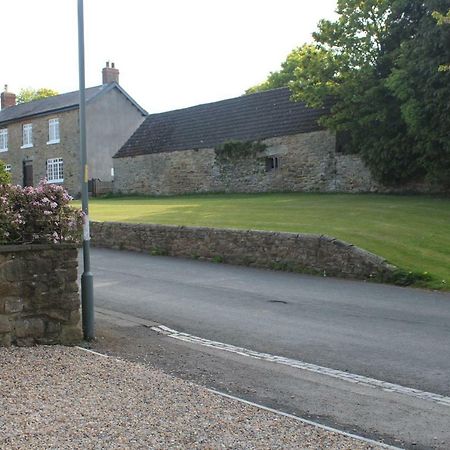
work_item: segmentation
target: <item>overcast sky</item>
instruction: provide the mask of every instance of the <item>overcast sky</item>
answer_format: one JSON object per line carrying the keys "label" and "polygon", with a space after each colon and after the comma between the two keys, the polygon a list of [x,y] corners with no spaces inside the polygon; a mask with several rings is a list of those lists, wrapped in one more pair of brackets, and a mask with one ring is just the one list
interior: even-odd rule
{"label": "overcast sky", "polygon": [[[309,41],[319,19],[333,17],[337,0],[89,0],[85,0],[86,86],[101,85],[101,70],[107,60],[113,61],[120,72],[120,84],[139,103],[150,112],[159,112],[239,96],[249,87],[264,80],[270,71],[278,70],[280,64],[294,47]],[[0,5],[2,54],[0,61],[0,85],[8,84],[10,91],[17,92],[24,87],[49,87],[61,93],[78,89],[77,0],[2,0]]]}

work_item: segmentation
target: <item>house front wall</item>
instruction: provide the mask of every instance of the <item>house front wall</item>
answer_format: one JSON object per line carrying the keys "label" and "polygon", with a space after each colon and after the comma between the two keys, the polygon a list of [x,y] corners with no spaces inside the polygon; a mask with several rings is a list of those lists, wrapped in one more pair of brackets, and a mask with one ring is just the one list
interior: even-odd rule
{"label": "house front wall", "polygon": [[[115,173],[114,190],[119,193],[134,193],[156,195],[171,195],[206,192],[245,192],[249,193],[283,191],[361,192],[375,190],[376,185],[357,156],[336,154],[336,143],[334,134],[327,131],[316,132],[270,138],[263,141],[267,148],[256,155],[222,159],[213,148],[205,149],[168,152],[114,159]],[[278,166],[271,169],[269,161],[276,157]]]}
{"label": "house front wall", "polygon": [[[0,125],[0,128],[8,128],[8,151],[0,153],[0,159],[11,166],[11,175],[13,184],[24,185],[24,162],[32,166],[33,174],[33,185],[37,185],[39,181],[47,177],[47,160],[57,158],[63,158],[64,176],[64,186],[72,193],[79,191],[79,151],[78,128],[78,109],[40,116],[28,118],[5,125]],[[49,120],[59,118],[60,143],[49,144]],[[32,124],[32,146],[23,148],[23,124]]]}
{"label": "house front wall", "polygon": [[[11,166],[12,183],[24,185],[24,163],[32,166],[33,174],[33,185],[37,185],[40,180],[47,177],[47,163],[48,159],[63,158],[64,176],[63,186],[74,196],[78,196],[80,192],[79,116],[78,108],[72,110],[28,118],[5,125],[0,125],[0,129],[8,128],[8,150],[0,153],[0,160]],[[112,181],[112,157],[142,122],[145,116],[121,93],[116,88],[87,104],[86,113],[87,131],[86,129],[89,173],[89,179],[94,178],[106,181]],[[59,118],[60,143],[49,144],[49,120]],[[23,137],[22,132],[24,124],[32,124],[32,147],[23,148]]]}

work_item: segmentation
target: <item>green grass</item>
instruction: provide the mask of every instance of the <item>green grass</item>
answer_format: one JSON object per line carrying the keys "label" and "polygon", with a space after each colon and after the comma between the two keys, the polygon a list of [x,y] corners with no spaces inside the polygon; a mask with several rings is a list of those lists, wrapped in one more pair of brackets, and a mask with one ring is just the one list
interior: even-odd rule
{"label": "green grass", "polygon": [[349,242],[382,256],[392,263],[406,270],[431,273],[433,280],[427,283],[427,287],[449,290],[450,286],[450,199],[427,196],[410,196],[376,195],[286,193],[282,194],[218,194],[171,197],[122,197],[102,199],[92,199],[90,203],[90,213],[92,220],[186,225],[326,234]]}

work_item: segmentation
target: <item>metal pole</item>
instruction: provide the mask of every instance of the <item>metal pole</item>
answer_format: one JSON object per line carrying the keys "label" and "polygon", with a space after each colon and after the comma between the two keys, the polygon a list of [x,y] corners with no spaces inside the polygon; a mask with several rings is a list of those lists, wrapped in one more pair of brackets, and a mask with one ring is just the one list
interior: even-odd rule
{"label": "metal pole", "polygon": [[83,229],[83,253],[84,271],[81,277],[82,320],[84,340],[92,340],[95,338],[94,325],[94,304],[93,281],[93,276],[90,265],[90,239],[89,222],[88,199],[88,172],[86,142],[85,83],[84,50],[84,37],[83,0],[78,0],[78,35],[79,57],[79,90],[80,94],[79,113],[80,139],[81,179],[82,209],[85,215]]}

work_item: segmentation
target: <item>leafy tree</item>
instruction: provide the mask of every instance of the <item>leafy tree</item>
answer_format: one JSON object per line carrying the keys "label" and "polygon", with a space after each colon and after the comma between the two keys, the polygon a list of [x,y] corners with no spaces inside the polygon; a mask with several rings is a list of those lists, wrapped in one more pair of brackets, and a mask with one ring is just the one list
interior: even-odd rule
{"label": "leafy tree", "polygon": [[402,34],[392,34],[390,23],[393,12],[393,2],[389,0],[339,0],[337,10],[339,18],[335,21],[322,20],[313,36],[315,41],[315,49],[306,52],[304,61],[295,72],[294,80],[290,83],[294,99],[304,101],[311,106],[324,106],[329,98],[333,100],[331,114],[323,119],[323,124],[345,138],[345,147],[348,152],[359,152],[375,177],[386,184],[400,183],[424,175],[422,168],[415,161],[413,140],[406,134],[406,126],[401,117],[399,102],[385,84],[385,79],[389,75],[393,62],[392,51],[400,45]]}
{"label": "leafy tree", "polygon": [[[433,17],[437,20],[438,24],[444,26],[444,25],[449,26],[450,24],[450,11],[449,9],[446,15],[440,13],[436,11],[433,12]],[[450,71],[450,63],[448,63],[439,66],[439,70],[444,71]]]}
{"label": "leafy tree", "polygon": [[291,52],[287,57],[285,61],[281,65],[281,71],[271,72],[266,81],[259,84],[250,88],[246,92],[246,94],[249,94],[282,87],[287,86],[294,78],[294,73],[296,69],[299,65],[301,61],[302,55],[302,47],[298,47]]}
{"label": "leafy tree", "polygon": [[5,164],[4,162],[0,160],[0,185],[8,184],[11,182],[11,178],[9,173],[5,171]]}
{"label": "leafy tree", "polygon": [[37,89],[29,88],[22,88],[18,94],[16,100],[18,104],[22,103],[26,103],[31,101],[38,100],[53,96],[58,95],[57,91],[47,88],[41,88]]}
{"label": "leafy tree", "polygon": [[[313,107],[325,107],[331,103],[330,114],[322,119],[323,125],[337,132],[339,137],[344,137],[346,151],[359,153],[377,179],[386,184],[396,184],[426,177],[435,181],[450,183],[450,108],[448,100],[450,96],[449,72],[438,71],[438,67],[450,60],[450,37],[447,22],[450,0],[338,0],[337,10],[338,16],[336,21],[321,20],[313,37],[315,42],[295,49],[289,56],[280,71],[270,75],[266,82],[252,89],[256,90],[277,87],[280,81],[291,88],[294,100],[303,101]],[[435,17],[445,24],[438,27]]]}
{"label": "leafy tree", "polygon": [[449,102],[450,96],[450,72],[439,70],[450,58],[450,30],[448,25],[442,27],[437,26],[432,14],[433,10],[447,11],[449,0],[424,1],[424,8],[416,10],[416,17],[409,15],[416,21],[415,33],[402,41],[400,48],[395,51],[395,59],[392,70],[386,80],[386,85],[400,102],[401,116],[406,125],[408,135],[414,137],[414,146],[417,156],[417,162],[429,178],[445,184],[450,185],[450,110]]}

